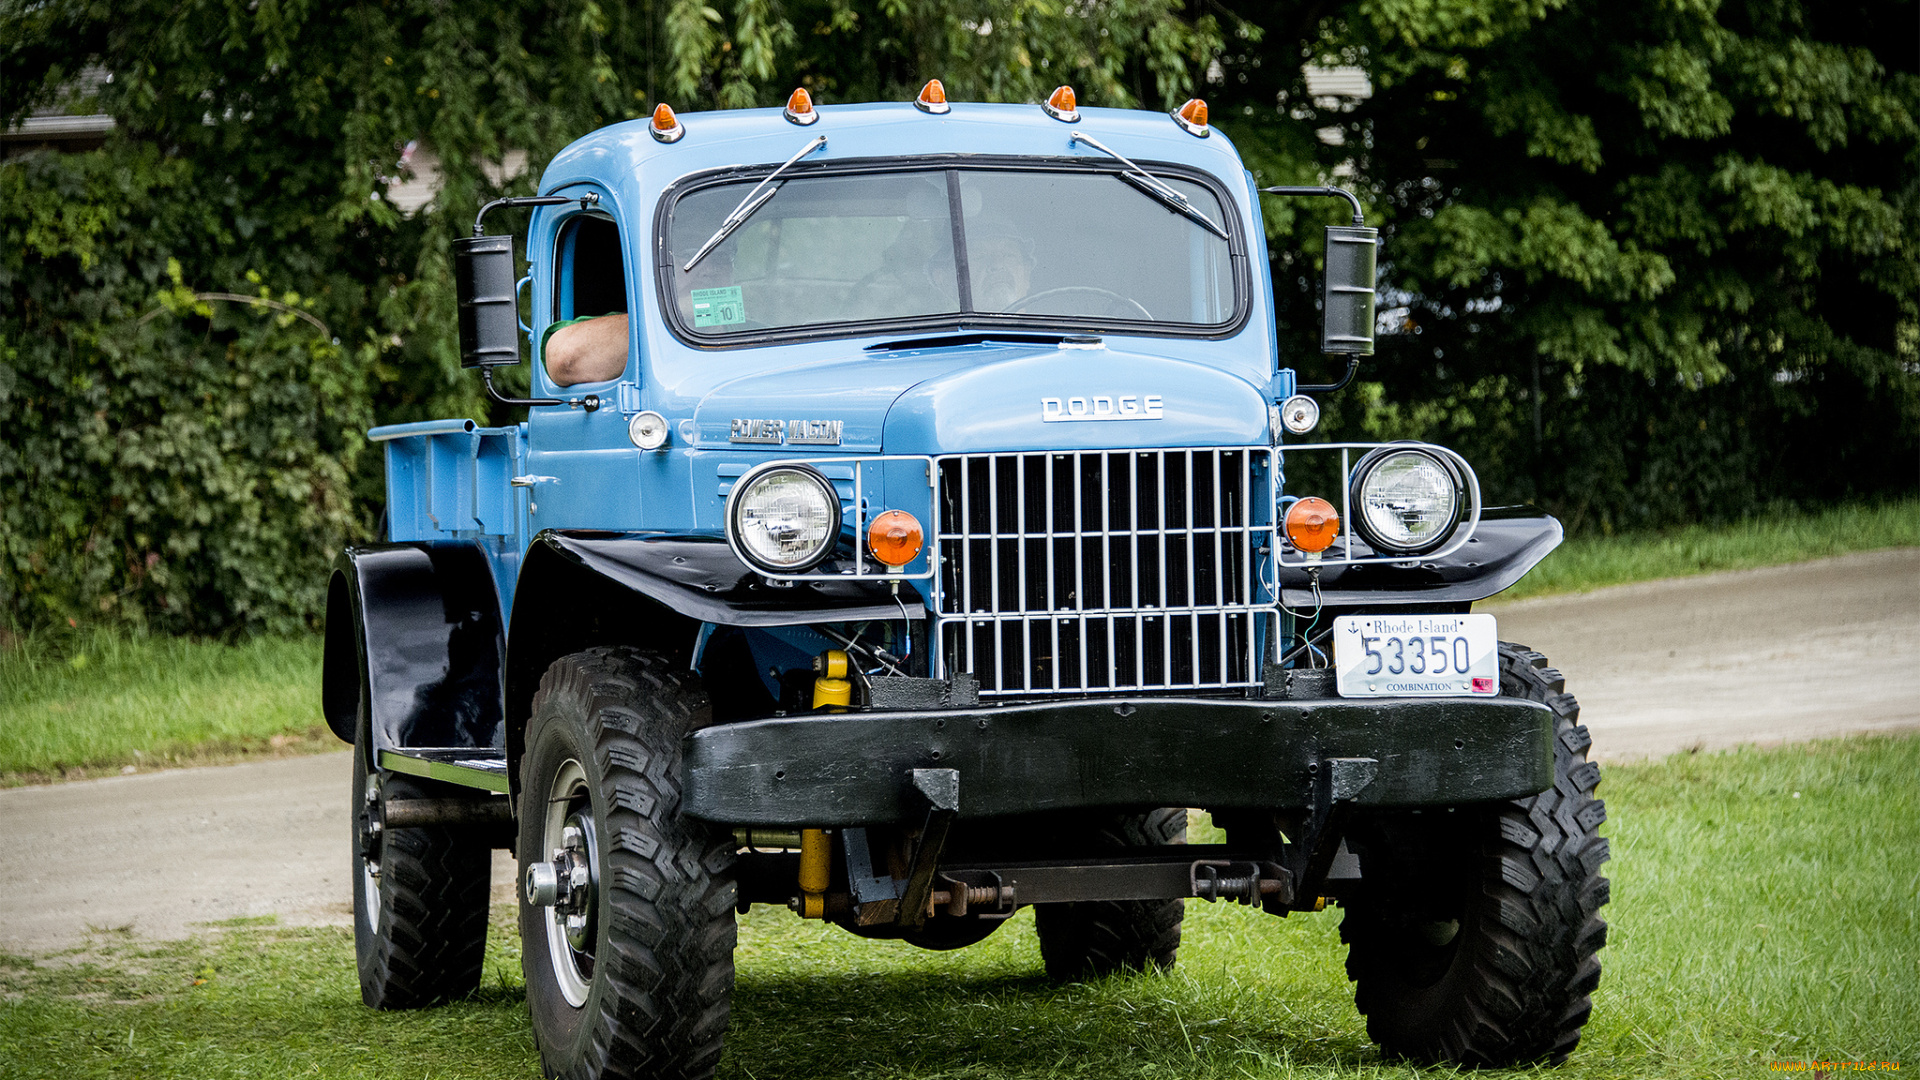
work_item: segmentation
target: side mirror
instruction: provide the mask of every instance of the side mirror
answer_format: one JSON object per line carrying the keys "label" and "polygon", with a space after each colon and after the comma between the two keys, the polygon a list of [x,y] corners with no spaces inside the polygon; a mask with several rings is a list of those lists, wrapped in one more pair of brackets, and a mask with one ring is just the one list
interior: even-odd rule
{"label": "side mirror", "polygon": [[1377,229],[1358,226],[1329,226],[1326,233],[1323,352],[1353,357],[1373,355],[1374,350]]}
{"label": "side mirror", "polygon": [[464,368],[488,368],[518,364],[520,335],[513,261],[513,239],[511,235],[463,237],[452,241],[457,298],[461,362]]}

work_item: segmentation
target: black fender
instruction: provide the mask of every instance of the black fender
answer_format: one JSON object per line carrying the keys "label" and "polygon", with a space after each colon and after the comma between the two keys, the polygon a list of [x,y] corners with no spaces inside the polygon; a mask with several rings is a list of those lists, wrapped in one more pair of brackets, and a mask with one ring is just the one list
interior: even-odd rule
{"label": "black fender", "polygon": [[475,542],[455,540],[350,547],[336,558],[328,589],[322,704],[327,724],[340,739],[352,742],[364,699],[376,751],[391,748],[499,748],[504,737],[502,685],[505,645],[498,594],[489,559]]}
{"label": "black fender", "polygon": [[[1321,602],[1330,607],[1468,603],[1490,597],[1514,584],[1561,543],[1564,533],[1557,519],[1529,505],[1485,509],[1472,540],[1450,555],[1439,559],[1415,558],[1401,564],[1330,565],[1320,570]],[[1296,609],[1310,608],[1314,602],[1306,569],[1291,565],[1281,570],[1284,603]]]}
{"label": "black fender", "polygon": [[[723,537],[550,530],[537,535],[522,560],[509,627],[505,685],[509,774],[517,789],[519,756],[533,696],[545,671],[559,658],[594,646],[629,645],[649,649],[688,664],[702,624],[747,628],[925,617],[925,603],[910,584],[902,583],[897,597],[885,583],[843,579],[772,586],[737,557]],[[835,573],[835,564],[827,563],[820,572]]]}

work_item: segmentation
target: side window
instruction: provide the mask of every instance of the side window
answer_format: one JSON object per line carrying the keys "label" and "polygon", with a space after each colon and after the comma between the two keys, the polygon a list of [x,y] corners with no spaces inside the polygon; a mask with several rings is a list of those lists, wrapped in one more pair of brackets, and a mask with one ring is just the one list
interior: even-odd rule
{"label": "side window", "polygon": [[[624,262],[618,227],[609,216],[593,213],[575,215],[563,224],[556,248],[554,320],[543,336],[542,354],[548,376],[559,386],[616,379],[627,364],[629,340],[627,321],[628,304]],[[567,325],[571,319],[592,320]]]}
{"label": "side window", "polygon": [[574,217],[565,225],[558,245],[556,321],[618,312],[625,313],[628,309],[625,271],[618,228],[612,219],[598,214],[582,214]]}

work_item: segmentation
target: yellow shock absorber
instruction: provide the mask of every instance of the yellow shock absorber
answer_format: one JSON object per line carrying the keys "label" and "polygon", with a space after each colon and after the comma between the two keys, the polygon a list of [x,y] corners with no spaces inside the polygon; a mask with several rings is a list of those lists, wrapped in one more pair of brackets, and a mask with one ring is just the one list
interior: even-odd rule
{"label": "yellow shock absorber", "polygon": [[816,675],[813,697],[813,707],[817,709],[826,708],[838,711],[851,707],[852,702],[852,683],[849,677],[849,661],[847,653],[841,650],[829,650],[814,659]]}
{"label": "yellow shock absorber", "polygon": [[802,829],[800,835],[800,860],[798,882],[801,892],[800,916],[804,918],[815,919],[824,918],[826,906],[825,895],[830,883],[831,855],[827,833],[821,829]]}

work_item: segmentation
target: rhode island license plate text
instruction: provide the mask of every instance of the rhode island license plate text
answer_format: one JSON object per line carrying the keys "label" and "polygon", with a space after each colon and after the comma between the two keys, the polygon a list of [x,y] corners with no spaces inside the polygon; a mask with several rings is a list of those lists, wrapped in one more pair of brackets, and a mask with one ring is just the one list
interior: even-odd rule
{"label": "rhode island license plate text", "polygon": [[1389,615],[1342,616],[1335,620],[1333,634],[1338,693],[1344,697],[1391,696],[1492,696],[1498,693],[1497,633],[1494,616],[1486,614],[1393,616]]}

